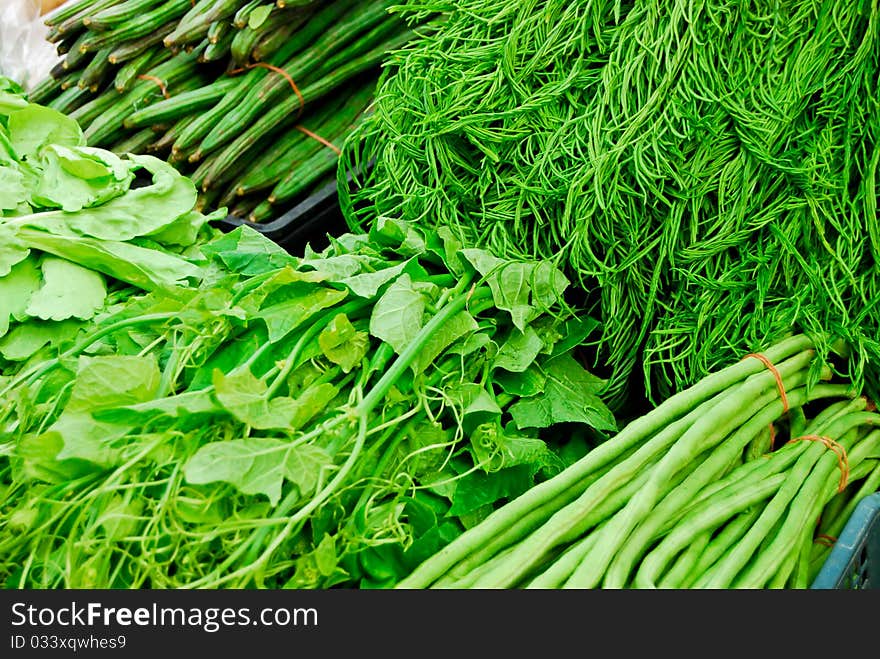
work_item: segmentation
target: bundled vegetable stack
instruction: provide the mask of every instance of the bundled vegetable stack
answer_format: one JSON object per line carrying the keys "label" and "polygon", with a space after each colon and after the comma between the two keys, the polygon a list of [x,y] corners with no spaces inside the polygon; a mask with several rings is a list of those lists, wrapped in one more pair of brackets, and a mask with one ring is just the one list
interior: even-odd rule
{"label": "bundled vegetable stack", "polygon": [[412,30],[402,19],[388,13],[389,0],[372,0],[366,3],[342,0],[74,0],[46,18],[51,27],[49,36],[65,58],[32,93],[32,100],[69,114],[80,123],[90,146],[162,157],[191,178],[200,189],[200,208],[229,207],[235,215],[256,221],[270,219],[323,182],[331,180],[342,141],[369,103],[385,53],[405,42]]}
{"label": "bundled vegetable stack", "polygon": [[[605,384],[581,366],[579,347],[595,329],[595,321],[575,314],[565,301],[569,281],[547,261],[505,261],[482,249],[463,246],[446,230],[426,236],[404,222],[378,218],[369,233],[337,235],[325,250],[294,257],[246,225],[224,235],[205,225],[210,218],[195,210],[195,187],[170,165],[147,155],[122,158],[100,148],[84,146],[75,121],[9,93],[1,97],[3,232],[0,359],[0,576],[6,587],[372,587],[393,585],[418,563],[507,501],[559,472],[616,429],[616,421],[597,393]],[[152,173],[153,185],[134,185],[137,167]],[[61,209],[43,191],[64,195]]]}
{"label": "bundled vegetable stack", "polygon": [[[655,0],[576,2],[567,1],[453,0],[444,4],[442,30],[416,37],[394,56],[380,83],[374,111],[345,145],[340,174],[371,161],[376,165],[348,190],[342,177],[343,206],[350,228],[377,214],[402,217],[424,227],[449,226],[464,241],[503,256],[556,258],[568,276],[583,286],[602,325],[594,364],[609,374],[609,394],[619,410],[646,395],[655,404],[746,352],[760,349],[794,330],[811,334],[826,357],[834,340],[843,339],[852,357],[842,366],[877,397],[880,380],[880,227],[877,188],[880,165],[880,11],[875,1],[800,0],[783,3],[700,2]],[[435,9],[431,3],[408,0],[399,11],[418,18]]]}
{"label": "bundled vegetable stack", "polygon": [[[397,585],[408,588],[808,588],[858,501],[880,488],[880,415],[864,396],[857,396],[850,382],[833,381],[830,367],[816,360],[814,342],[799,334],[705,377],[623,428],[619,433],[569,467],[500,508],[431,557]],[[821,382],[810,386],[810,371],[822,367]]]}

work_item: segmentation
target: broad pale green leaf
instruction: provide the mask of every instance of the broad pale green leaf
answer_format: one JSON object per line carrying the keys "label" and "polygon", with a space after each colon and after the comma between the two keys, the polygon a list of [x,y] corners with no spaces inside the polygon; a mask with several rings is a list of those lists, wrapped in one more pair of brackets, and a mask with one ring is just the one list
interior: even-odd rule
{"label": "broad pale green leaf", "polygon": [[421,255],[426,251],[426,242],[421,233],[413,227],[412,223],[396,218],[379,216],[370,228],[369,235],[372,241],[379,245],[386,246],[393,249],[395,253],[406,258]]}
{"label": "broad pale green leaf", "polygon": [[273,507],[279,501],[284,480],[288,479],[297,486],[304,497],[313,493],[323,470],[333,464],[328,454],[318,447],[310,445],[293,446],[287,441],[269,438],[249,438],[245,439],[210,443],[202,447],[184,466],[184,475],[189,483],[202,484],[219,481],[228,482],[245,494],[267,496]]}
{"label": "broad pale green leaf", "polygon": [[96,422],[88,411],[65,412],[49,427],[48,432],[56,433],[62,440],[62,446],[57,455],[57,460],[74,459],[83,460],[105,468],[117,465],[122,457],[119,449],[113,447],[113,443],[119,441],[129,432],[130,428],[114,424]]}
{"label": "broad pale green leaf", "polygon": [[174,419],[193,418],[205,415],[215,414],[221,410],[220,406],[215,401],[211,392],[206,390],[198,390],[159,398],[135,404],[96,410],[91,413],[96,420],[110,423],[125,424],[134,426],[156,421],[161,418]]}
{"label": "broad pale green leaf", "polygon": [[82,146],[86,143],[81,129],[76,121],[53,109],[36,104],[30,104],[9,114],[8,125],[11,144],[20,160],[37,161],[41,150],[47,145]]}
{"label": "broad pale green leaf", "polygon": [[25,361],[46,345],[57,345],[73,337],[82,325],[79,321],[67,320],[58,322],[50,321],[29,320],[28,322],[14,326],[0,341],[0,354],[9,361]]}
{"label": "broad pale green leaf", "polygon": [[265,321],[269,334],[269,341],[276,342],[283,338],[319,311],[334,306],[347,297],[347,291],[325,287],[309,282],[297,282],[279,289],[266,298],[264,306],[254,316]]}
{"label": "broad pale green leaf", "polygon": [[303,426],[316,415],[325,411],[325,407],[338,393],[336,387],[329,383],[325,383],[309,386],[295,398],[280,396],[269,398],[267,385],[248,371],[227,375],[219,371],[214,371],[214,388],[216,398],[225,409],[240,421],[258,429],[295,429]]}
{"label": "broad pale green leaf", "polygon": [[0,277],[0,338],[8,332],[11,320],[24,320],[27,316],[26,309],[34,292],[38,290],[41,284],[41,274],[34,258],[28,258],[13,267],[9,273],[4,276]]}
{"label": "broad pale green leaf", "polygon": [[64,320],[70,318],[89,319],[103,306],[107,293],[106,285],[103,276],[99,273],[63,259],[46,255],[41,262],[43,283],[40,289],[33,294],[26,311],[28,315],[45,320]]}
{"label": "broad pale green leaf", "polygon": [[378,292],[380,288],[400,275],[409,262],[407,261],[394,266],[381,269],[377,271],[357,274],[343,279],[338,282],[349,288],[356,296],[369,299],[374,297]]}
{"label": "broad pale green leaf", "polygon": [[367,332],[356,330],[344,313],[336,315],[328,325],[318,336],[318,341],[323,354],[332,362],[339,365],[346,373],[350,372],[355,366],[359,364],[366,354],[369,346],[369,336]]}
{"label": "broad pale green leaf", "polygon": [[297,261],[288,252],[253,228],[242,225],[222,236],[209,242],[201,248],[206,257],[218,259],[230,271],[249,276],[267,273],[287,266],[296,267]]}
{"label": "broad pale green leaf", "polygon": [[227,376],[218,370],[214,370],[213,381],[215,395],[220,404],[231,414],[240,421],[257,429],[278,429],[291,428],[296,409],[295,400],[285,397],[277,397],[271,398],[267,397],[268,386],[247,370]]}
{"label": "broad pale green leaf", "polygon": [[13,112],[22,109],[28,105],[28,101],[20,95],[4,90],[0,90],[0,114],[8,115]]}
{"label": "broad pale green leaf", "polygon": [[421,293],[414,289],[412,280],[406,273],[393,282],[375,304],[371,315],[369,327],[371,334],[379,339],[388,343],[399,355],[419,332],[423,324],[423,317],[425,305],[425,298]]}
{"label": "broad pale green leaf", "polygon": [[417,374],[426,370],[449,346],[462,337],[477,331],[478,324],[471,314],[466,311],[461,311],[452,317],[435,332],[431,334],[413,362],[412,366],[413,372]]}
{"label": "broad pale green leaf", "polygon": [[227,215],[222,209],[206,215],[196,210],[185,213],[166,226],[148,236],[161,244],[167,246],[183,247],[193,245],[197,241],[199,234],[208,223],[222,219]]}
{"label": "broad pale green leaf", "polygon": [[523,372],[533,363],[544,347],[544,342],[538,334],[531,326],[527,326],[523,332],[514,328],[508,338],[501,346],[492,366],[512,372]]}
{"label": "broad pale green leaf", "polygon": [[103,507],[97,521],[104,531],[105,537],[112,542],[119,542],[136,533],[139,526],[138,518],[143,512],[143,502],[139,500],[126,501],[121,495],[114,495]]}
{"label": "broad pale green leaf", "polygon": [[100,272],[149,291],[161,288],[169,288],[187,284],[190,279],[200,280],[204,273],[198,266],[172,254],[122,242],[67,235],[60,235],[28,228],[20,228],[19,233],[20,240],[27,245]]}
{"label": "broad pale green leaf", "polygon": [[457,386],[451,386],[446,389],[446,393],[455,406],[461,410],[461,426],[467,434],[481,424],[493,421],[501,416],[502,410],[493,396],[483,385],[477,382],[465,382]]}
{"label": "broad pale green leaf", "polygon": [[29,192],[26,186],[26,179],[23,173],[17,167],[6,166],[0,165],[0,211],[16,210],[22,202],[26,201],[29,197]]}
{"label": "broad pale green leaf", "polygon": [[86,461],[73,459],[60,461],[57,456],[63,445],[61,434],[54,432],[45,432],[40,434],[30,433],[22,437],[15,447],[11,462],[13,477],[17,482],[28,482],[39,481],[56,484],[67,483],[96,470],[95,465]]}
{"label": "broad pale green leaf", "polygon": [[12,268],[17,264],[25,260],[30,255],[30,248],[19,238],[18,233],[14,227],[4,225],[0,222],[0,277],[4,277],[9,274]]}
{"label": "broad pale green leaf", "polygon": [[[264,277],[254,278],[258,284],[240,299],[239,305],[253,314],[261,309],[286,300],[298,294],[307,294],[317,289],[315,285],[325,281],[326,277],[323,273],[312,271],[300,271],[288,266],[266,272]],[[292,284],[299,284],[293,288],[288,286]]]}
{"label": "broad pale green leaf", "polygon": [[87,147],[70,148],[57,145],[50,145],[43,149],[41,156],[41,175],[32,196],[33,204],[49,208],[60,208],[67,212],[76,212],[84,208],[106,203],[114,198],[127,193],[134,178],[131,166],[111,152]]}
{"label": "broad pale green leaf", "polygon": [[137,404],[152,400],[156,395],[160,381],[160,370],[155,356],[151,354],[142,356],[108,355],[80,357],[77,372],[77,376],[65,412],[79,412],[90,414],[96,410]]}

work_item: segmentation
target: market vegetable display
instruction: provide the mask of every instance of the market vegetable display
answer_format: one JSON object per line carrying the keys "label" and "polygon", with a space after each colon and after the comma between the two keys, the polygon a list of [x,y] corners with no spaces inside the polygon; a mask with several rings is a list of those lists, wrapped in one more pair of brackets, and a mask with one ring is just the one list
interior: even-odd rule
{"label": "market vegetable display", "polygon": [[[387,587],[496,507],[559,472],[616,429],[617,421],[597,394],[605,383],[582,366],[579,349],[597,322],[574,312],[564,299],[570,282],[549,262],[501,260],[485,250],[459,245],[447,231],[426,236],[404,222],[379,217],[369,233],[334,236],[326,249],[291,255],[246,225],[221,235],[197,209],[195,185],[168,164],[149,156],[127,156],[84,145],[72,119],[9,93],[0,98],[3,190],[2,319],[0,350],[0,580],[14,588]],[[152,173],[153,184],[134,185],[139,167]],[[62,209],[42,194],[47,188],[63,196]]]}
{"label": "market vegetable display", "polygon": [[[880,415],[866,397],[857,395],[851,382],[832,380],[832,368],[817,361],[814,342],[797,334],[707,376],[622,428],[617,434],[566,469],[498,509],[417,567],[398,587],[413,588],[808,588],[855,504],[880,486]],[[808,386],[810,371],[818,366],[823,369],[818,385]]]}
{"label": "market vegetable display", "polygon": [[[30,99],[66,113],[81,124],[89,145],[114,151],[156,155],[169,162],[195,182],[200,192],[199,207],[208,211],[226,205],[235,216],[257,221],[271,219],[332,178],[343,139],[367,108],[386,52],[402,44],[414,29],[389,11],[390,1],[316,0],[275,1],[215,0],[74,0],[47,17],[51,38],[65,58],[32,93]],[[263,171],[265,163],[272,163],[272,171]]]}
{"label": "market vegetable display", "polygon": [[[411,18],[442,9],[442,30],[416,37],[393,55],[380,83],[374,111],[346,143],[339,169],[342,208],[352,229],[376,214],[402,217],[422,227],[449,226],[462,241],[507,256],[551,258],[590,295],[591,309],[602,321],[594,366],[609,375],[609,394],[619,410],[646,395],[655,404],[744,353],[759,350],[793,330],[812,334],[825,357],[836,339],[844,340],[852,357],[841,365],[877,399],[880,376],[880,226],[877,201],[880,130],[880,9],[875,1],[800,0],[782,3],[659,1],[604,2],[473,0],[438,3],[403,0],[398,12]],[[367,163],[374,166],[349,187],[343,176]]]}

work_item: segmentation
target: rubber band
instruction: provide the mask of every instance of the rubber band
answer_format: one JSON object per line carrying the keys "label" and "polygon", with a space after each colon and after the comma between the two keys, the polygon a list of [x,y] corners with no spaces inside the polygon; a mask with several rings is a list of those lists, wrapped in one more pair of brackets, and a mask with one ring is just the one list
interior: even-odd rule
{"label": "rubber band", "polygon": [[754,357],[763,363],[773,374],[777,385],[783,405],[783,415],[789,412],[789,404],[781,375],[773,363],[765,356],[759,353],[749,353],[742,358],[745,359]]}
{"label": "rubber band", "polygon": [[837,542],[837,538],[828,534],[818,534],[813,541],[816,543],[821,544],[827,547],[831,547]]}
{"label": "rubber band", "polygon": [[294,128],[299,131],[312,138],[334,151],[337,155],[341,155],[341,150],[335,145],[331,142],[325,139],[311,131],[300,125],[293,126]]}
{"label": "rubber band", "polygon": [[137,76],[139,79],[152,81],[159,86],[163,96],[166,99],[171,98],[168,92],[165,84],[162,80],[157,77],[150,75],[145,74],[141,74]]}
{"label": "rubber band", "polygon": [[303,95],[290,74],[282,68],[263,62],[254,62],[242,67],[228,71],[228,75],[236,75],[244,71],[259,67],[273,71],[284,77],[290,85],[299,99],[300,105],[298,109],[297,118],[301,116],[304,108],[305,100]]}
{"label": "rubber band", "polygon": [[842,492],[845,488],[847,484],[849,475],[849,467],[848,458],[845,449],[837,442],[829,437],[817,435],[805,435],[790,440],[786,443],[792,443],[800,440],[821,442],[829,449],[834,451],[838,458],[838,466],[841,472],[840,483],[838,487],[838,492]]}
{"label": "rubber band", "polygon": [[769,435],[770,433],[769,450],[771,451],[775,449],[776,432],[774,423],[771,422],[769,425]]}

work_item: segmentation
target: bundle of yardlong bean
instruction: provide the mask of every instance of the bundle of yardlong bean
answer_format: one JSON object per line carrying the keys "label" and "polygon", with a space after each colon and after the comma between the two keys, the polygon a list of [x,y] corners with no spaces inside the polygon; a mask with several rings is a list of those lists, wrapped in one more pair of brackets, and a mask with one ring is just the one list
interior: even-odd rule
{"label": "bundle of yardlong bean", "polygon": [[[603,323],[596,358],[610,370],[609,393],[620,401],[643,375],[654,404],[742,353],[759,349],[793,329],[845,339],[853,357],[848,364],[857,380],[870,369],[867,384],[876,390],[880,375],[880,235],[877,199],[880,132],[880,10],[876,1],[803,0],[768,3],[674,0],[586,1],[452,0],[444,3],[443,29],[407,44],[382,82],[373,113],[344,149],[344,172],[354,163],[375,161],[375,168],[341,203],[351,227],[375,214],[401,216],[424,225],[448,225],[472,243],[488,245],[497,253],[561,258],[569,275],[602,294],[596,301]],[[435,3],[413,0],[401,3],[414,17],[436,8]]]}
{"label": "bundle of yardlong bean", "polygon": [[31,99],[69,114],[81,124],[89,145],[121,152],[148,153],[166,158],[199,186],[201,208],[229,207],[233,213],[257,221],[266,220],[322,182],[331,180],[343,139],[368,106],[385,53],[407,40],[411,27],[388,11],[390,0],[196,0],[76,0],[48,17],[51,39],[65,58],[31,94]]}
{"label": "bundle of yardlong bean", "polygon": [[822,566],[827,547],[860,499],[876,491],[880,480],[880,416],[864,396],[856,396],[850,382],[836,380],[826,366],[820,383],[810,387],[808,373],[817,363],[813,343],[804,336],[792,336],[772,346],[763,355],[754,355],[709,375],[628,424],[613,437],[552,478],[507,503],[434,554],[397,585],[406,588],[807,588]]}

